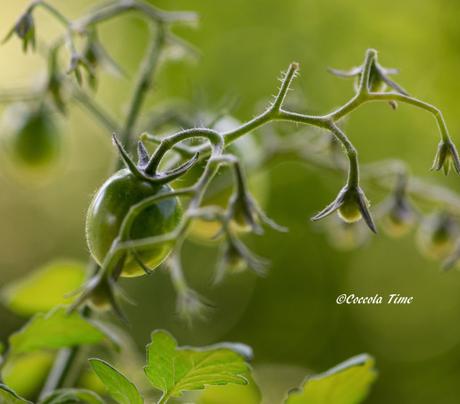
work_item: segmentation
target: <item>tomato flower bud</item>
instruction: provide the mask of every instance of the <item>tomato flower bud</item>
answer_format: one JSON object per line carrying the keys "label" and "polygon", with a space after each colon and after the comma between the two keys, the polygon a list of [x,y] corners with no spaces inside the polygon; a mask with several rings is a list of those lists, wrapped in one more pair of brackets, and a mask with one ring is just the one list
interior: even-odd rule
{"label": "tomato flower bud", "polygon": [[429,258],[436,259],[445,259],[453,250],[458,233],[458,226],[452,217],[452,216],[445,212],[439,212],[431,215],[423,220],[418,230],[417,237],[418,245],[423,255]]}
{"label": "tomato flower bud", "polygon": [[197,292],[188,287],[178,291],[177,298],[176,302],[177,312],[180,317],[184,319],[190,324],[192,323],[193,319],[204,319],[207,317],[207,313],[213,308],[212,304]]}
{"label": "tomato flower bud", "polygon": [[261,276],[265,274],[266,267],[268,263],[262,258],[257,256],[248,249],[247,246],[231,233],[227,231],[225,242],[222,244],[220,256],[214,279],[214,283],[220,283],[227,273],[238,273],[248,269],[252,269],[257,274]]}
{"label": "tomato flower bud", "polygon": [[[390,88],[401,94],[408,95],[408,93],[400,86],[388,77],[399,72],[397,69],[383,67],[375,60],[371,67],[369,78],[367,85],[369,92],[383,92]],[[357,67],[355,67],[347,71],[339,70],[330,68],[329,71],[336,76],[345,78],[354,77],[355,79],[354,86],[356,91],[358,90],[364,69],[364,65]]]}
{"label": "tomato flower bud", "polygon": [[439,143],[437,152],[431,170],[440,171],[442,168],[446,176],[449,172],[452,165],[456,172],[456,173],[460,175],[460,159],[456,148],[452,141],[449,139],[447,140],[443,140]]}
{"label": "tomato flower bud", "polygon": [[235,228],[240,231],[251,231],[257,234],[263,234],[263,229],[260,224],[261,223],[265,224],[274,229],[281,232],[287,232],[286,228],[279,225],[269,218],[261,209],[256,202],[248,192],[245,179],[238,163],[235,167],[235,180],[236,184],[235,191],[229,201],[228,210],[228,216]]}
{"label": "tomato flower bud", "polygon": [[379,216],[381,217],[383,228],[386,234],[392,237],[400,237],[408,233],[416,223],[418,214],[408,199],[406,193],[406,184],[407,180],[405,175],[400,177],[394,191],[379,207]]}
{"label": "tomato flower bud", "polygon": [[29,49],[29,45],[34,51],[36,46],[36,35],[35,24],[32,12],[33,12],[34,6],[32,5],[21,15],[15,24],[5,37],[3,43],[7,42],[15,34],[22,42],[23,46],[23,50],[25,53]]}
{"label": "tomato flower bud", "polygon": [[235,226],[235,230],[244,232],[251,231],[257,234],[263,234],[263,229],[260,223],[262,223],[270,227],[275,230],[282,232],[288,232],[287,228],[279,225],[266,215],[251,196],[245,193],[237,193],[231,198],[229,202],[228,215],[233,225]]}
{"label": "tomato flower bud", "polygon": [[74,74],[75,77],[79,85],[82,85],[83,81],[83,78],[81,70],[82,68],[87,74],[87,79],[89,84],[93,89],[96,85],[96,77],[93,68],[90,64],[84,57],[85,56],[75,53],[73,53],[71,57],[70,64],[66,74]]}
{"label": "tomato flower bud", "polygon": [[394,197],[390,197],[384,207],[384,213],[382,217],[382,222],[383,228],[386,234],[393,237],[400,237],[408,233],[413,227],[416,222],[417,215],[414,209],[406,199],[399,199]]}
{"label": "tomato flower bud", "polygon": [[336,211],[341,219],[347,223],[353,223],[358,221],[363,218],[370,230],[376,233],[377,231],[369,209],[370,205],[363,191],[359,186],[353,187],[347,185],[342,188],[335,200],[324,209],[314,216],[313,216],[311,220],[316,221],[320,220]]}
{"label": "tomato flower bud", "polygon": [[96,30],[92,30],[89,35],[84,49],[82,53],[82,57],[92,69],[94,71],[100,67],[104,68],[109,72],[118,75],[124,75],[124,73],[119,65],[112,59],[103,46],[99,40]]}
{"label": "tomato flower bud", "polygon": [[121,294],[121,288],[116,284],[116,280],[111,276],[106,276],[100,272],[96,272],[86,283],[83,287],[81,293],[69,308],[69,313],[84,304],[88,304],[93,309],[99,311],[107,311],[112,309],[114,312],[121,320],[126,321],[124,314],[117,301],[117,297]]}

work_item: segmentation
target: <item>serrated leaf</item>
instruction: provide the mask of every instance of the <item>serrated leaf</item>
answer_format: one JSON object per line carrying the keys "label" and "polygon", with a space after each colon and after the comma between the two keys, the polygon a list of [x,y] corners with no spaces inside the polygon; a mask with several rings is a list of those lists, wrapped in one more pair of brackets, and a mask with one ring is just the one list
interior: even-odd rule
{"label": "serrated leaf", "polygon": [[19,396],[12,390],[6,386],[2,384],[0,384],[0,403],[3,404],[32,404],[31,402],[24,399]]}
{"label": "serrated leaf", "polygon": [[47,313],[41,313],[37,314],[21,329],[17,332],[11,335],[9,339],[10,350],[10,354],[19,354],[33,351],[41,349],[57,349],[65,347],[98,343],[104,339],[104,333],[91,323],[83,318],[79,313],[75,312],[67,314],[66,309],[62,307],[58,307]]}
{"label": "serrated leaf", "polygon": [[147,347],[147,365],[144,369],[147,376],[153,386],[163,392],[162,402],[166,402],[171,397],[180,397],[184,391],[200,390],[209,385],[246,384],[249,376],[249,367],[242,356],[228,347],[191,348],[187,347],[178,348],[176,340],[169,334],[163,331],[152,332],[152,341]]}
{"label": "serrated leaf", "polygon": [[72,299],[64,297],[75,290],[83,283],[85,276],[85,265],[79,262],[65,261],[54,261],[40,268],[23,278],[9,285],[2,290],[1,296],[4,303],[9,309],[18,314],[28,316],[40,312],[46,312],[57,306],[71,303]]}
{"label": "serrated leaf", "polygon": [[56,390],[49,395],[43,400],[38,403],[41,404],[75,404],[79,403],[86,404],[104,404],[104,401],[94,392],[89,390],[83,389],[68,388],[64,389]]}
{"label": "serrated leaf", "polygon": [[371,384],[375,380],[377,375],[374,366],[374,359],[367,354],[363,354],[352,358],[329,370],[324,373],[307,378],[307,379],[302,387],[289,393],[286,404],[357,404],[363,401],[368,394]]}
{"label": "serrated leaf", "polygon": [[114,400],[121,404],[143,404],[143,399],[135,385],[122,374],[108,363],[99,359],[90,359],[89,361],[92,368],[97,375],[101,380]]}

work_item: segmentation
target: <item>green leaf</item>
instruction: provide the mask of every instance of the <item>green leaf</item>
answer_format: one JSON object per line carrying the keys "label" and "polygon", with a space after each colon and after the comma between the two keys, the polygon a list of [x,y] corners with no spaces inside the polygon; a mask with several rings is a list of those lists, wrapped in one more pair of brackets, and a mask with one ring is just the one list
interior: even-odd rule
{"label": "green leaf", "polygon": [[54,261],[42,267],[23,278],[9,285],[2,290],[1,296],[4,303],[9,309],[18,314],[28,316],[40,312],[46,312],[57,306],[71,303],[73,299],[64,297],[75,290],[82,285],[85,277],[85,265],[81,263],[69,261]]}
{"label": "green leaf", "polygon": [[122,374],[108,363],[99,359],[90,359],[89,361],[92,368],[97,375],[101,380],[114,400],[121,404],[143,404],[143,399],[135,385]]}
{"label": "green leaf", "polygon": [[64,389],[56,390],[49,395],[43,400],[38,403],[41,404],[75,404],[79,403],[90,404],[104,404],[104,400],[95,393],[89,390],[83,389],[68,388]]}
{"label": "green leaf", "polygon": [[185,347],[178,349],[176,340],[169,334],[163,331],[152,332],[152,341],[147,347],[147,365],[144,370],[152,385],[163,392],[162,402],[166,402],[170,397],[180,397],[184,391],[204,389],[207,385],[248,384],[249,367],[242,356],[238,353],[231,349],[231,345],[210,347],[198,349]]}
{"label": "green leaf", "polygon": [[374,366],[374,359],[367,354],[363,354],[352,358],[329,370],[324,373],[307,378],[304,384],[300,389],[292,391],[288,396],[285,404],[357,404],[363,401],[368,394],[371,384],[375,380],[377,375]]}
{"label": "green leaf", "polygon": [[195,402],[198,404],[233,404],[237,403],[252,404],[260,404],[262,401],[261,393],[258,387],[252,378],[248,378],[248,385],[240,385],[230,384],[222,386],[210,386],[203,390],[197,398]]}
{"label": "green leaf", "polygon": [[0,384],[0,403],[3,404],[32,404],[31,402],[24,399],[19,396],[12,390],[6,386],[2,384]]}
{"label": "green leaf", "polygon": [[7,356],[6,361],[2,367],[1,376],[5,384],[22,396],[31,397],[35,396],[39,391],[45,381],[46,377],[52,366],[55,356],[54,352],[41,350],[24,354],[12,356]]}
{"label": "green leaf", "polygon": [[10,347],[10,354],[17,354],[29,352],[41,349],[56,349],[73,346],[97,343],[104,339],[104,333],[87,320],[84,319],[79,313],[75,312],[67,314],[66,309],[62,307],[58,307],[47,313],[41,313],[37,314],[21,329],[17,332],[11,335],[9,339]]}

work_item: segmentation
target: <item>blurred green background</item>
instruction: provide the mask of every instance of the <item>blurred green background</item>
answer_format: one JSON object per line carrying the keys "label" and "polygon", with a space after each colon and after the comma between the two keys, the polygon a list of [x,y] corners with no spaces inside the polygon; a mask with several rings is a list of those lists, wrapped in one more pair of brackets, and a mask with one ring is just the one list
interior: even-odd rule
{"label": "blurred green background", "polygon": [[[150,277],[126,281],[122,284],[139,305],[126,308],[131,325],[129,330],[140,348],[147,342],[151,329],[168,328],[182,344],[205,344],[224,340],[241,341],[254,347],[256,370],[266,378],[293,387],[310,371],[322,371],[355,354],[365,351],[375,356],[380,375],[368,403],[458,403],[460,398],[460,278],[458,273],[441,273],[438,262],[426,261],[416,249],[413,234],[397,241],[378,234],[364,248],[351,252],[336,251],[307,219],[335,196],[342,182],[341,178],[296,162],[284,161],[270,168],[271,190],[266,209],[274,219],[291,229],[286,235],[273,232],[248,240],[255,251],[273,262],[267,278],[257,278],[248,272],[228,278],[222,286],[210,288],[216,248],[187,243],[183,260],[191,284],[217,306],[207,321],[199,322],[190,330],[175,315],[175,296],[166,272],[158,271]],[[452,0],[401,1],[237,0],[226,2],[213,0],[151,1],[164,8],[197,10],[201,18],[198,29],[180,28],[175,31],[198,47],[202,55],[198,62],[170,61],[163,65],[148,103],[145,114],[172,98],[192,100],[198,107],[212,110],[228,95],[239,99],[234,114],[243,121],[259,113],[275,90],[280,72],[292,61],[299,61],[302,70],[291,96],[302,100],[303,112],[326,112],[346,101],[352,94],[352,82],[329,76],[326,67],[348,68],[361,63],[366,47],[378,48],[382,65],[401,69],[398,81],[412,94],[441,108],[455,140],[459,141],[460,39],[460,3]],[[3,169],[0,175],[0,285],[17,278],[53,258],[64,257],[85,260],[88,254],[84,237],[85,212],[94,191],[105,179],[114,153],[107,132],[75,106],[61,127],[69,142],[66,170],[45,184],[33,187],[8,175]],[[345,129],[358,148],[362,163],[395,156],[409,162],[413,173],[460,191],[458,178],[428,172],[438,141],[436,124],[430,115],[403,105],[395,112],[384,103],[365,106],[350,118]],[[129,74],[128,79],[103,76],[96,98],[121,118],[129,99],[130,81],[141,59],[148,31],[137,16],[131,15],[103,25],[100,38]],[[44,77],[45,62],[37,55],[23,55],[15,39],[0,49],[0,90],[35,85]],[[410,306],[337,305],[334,301],[340,293],[355,293],[361,296],[394,293],[415,297]],[[5,32],[28,3],[21,0],[2,1],[1,25]],[[61,29],[41,11],[37,16],[38,37],[49,41]],[[23,320],[0,307],[1,340],[22,324]],[[96,1],[53,1],[73,19]],[[368,194],[375,206],[381,198],[381,194]]]}

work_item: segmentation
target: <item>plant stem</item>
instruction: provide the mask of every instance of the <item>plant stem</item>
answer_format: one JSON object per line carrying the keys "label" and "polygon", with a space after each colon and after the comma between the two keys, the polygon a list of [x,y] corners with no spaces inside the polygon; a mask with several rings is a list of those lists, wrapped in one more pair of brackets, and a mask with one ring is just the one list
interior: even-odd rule
{"label": "plant stem", "polygon": [[151,88],[152,78],[156,71],[165,39],[165,29],[164,25],[160,23],[155,33],[151,33],[156,37],[151,40],[142,66],[139,72],[137,82],[133,92],[129,106],[125,124],[120,135],[120,140],[127,150],[130,150],[133,141],[132,136],[132,132],[135,126],[140,113],[148,90]]}
{"label": "plant stem", "polygon": [[[158,29],[155,37],[151,38],[143,65],[139,72],[136,86],[128,108],[128,112],[122,132],[121,140],[125,147],[129,149],[132,141],[132,133],[144,103],[146,94],[150,87],[160,56],[164,44],[165,36],[165,29],[163,23],[158,23]],[[76,360],[81,347],[76,347],[64,349],[59,352],[54,364],[40,395],[41,399],[50,392],[63,386],[68,375],[72,373],[77,364]],[[116,131],[118,127],[114,120],[83,92],[77,89],[74,93],[75,98],[102,124],[108,128],[111,132]],[[86,305],[82,310],[82,315],[88,318],[91,314],[91,309]],[[91,260],[89,267],[89,272],[94,273],[98,266]],[[119,166],[119,159],[117,159],[117,166]]]}
{"label": "plant stem", "polygon": [[39,396],[39,400],[43,400],[47,395],[55,390],[60,387],[64,385],[65,380],[71,371],[74,361],[78,355],[79,347],[68,348],[62,349],[58,352],[52,368],[48,376],[45,384]]}
{"label": "plant stem", "polygon": [[[69,375],[75,371],[74,367],[77,362],[76,360],[81,349],[80,345],[75,347],[65,348],[58,351],[54,364],[40,393],[39,399],[42,400],[46,395],[59,388],[64,386]],[[88,318],[91,314],[91,310],[87,306],[81,310],[81,315]],[[88,265],[89,271],[94,271],[97,266],[92,260]]]}
{"label": "plant stem", "polygon": [[74,99],[78,102],[89,112],[93,115],[96,120],[100,123],[111,133],[117,132],[119,129],[119,124],[89,96],[84,92],[79,89],[75,86],[73,94]]}

